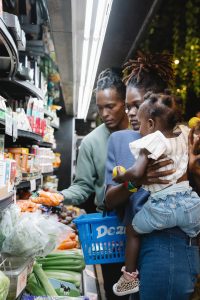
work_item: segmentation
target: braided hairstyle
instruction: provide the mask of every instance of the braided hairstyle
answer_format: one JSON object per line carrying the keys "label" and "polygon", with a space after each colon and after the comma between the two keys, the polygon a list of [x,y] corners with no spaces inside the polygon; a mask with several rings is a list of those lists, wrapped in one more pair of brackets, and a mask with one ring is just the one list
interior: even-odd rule
{"label": "braided hairstyle", "polygon": [[126,87],[123,81],[122,80],[122,70],[117,68],[108,68],[106,69],[100,73],[97,79],[97,83],[96,87],[95,92],[99,92],[98,91],[110,88],[115,88],[121,99],[125,101],[126,93]]}
{"label": "braided hairstyle", "polygon": [[123,74],[123,79],[124,83],[128,86],[132,86],[138,88],[144,89],[146,91],[152,91],[158,93],[163,91],[170,86],[172,81],[174,77],[174,73],[172,65],[173,61],[171,54],[162,54],[158,53],[154,54],[144,54],[140,51],[138,51],[136,59],[130,60],[124,65]]}
{"label": "braided hairstyle", "polygon": [[155,93],[148,92],[144,97],[144,101],[142,106],[141,107],[141,108],[148,118],[150,118],[154,120],[157,118],[159,118],[161,122],[163,127],[167,129],[173,129],[175,126],[177,122],[178,117],[176,111],[176,100],[175,96],[171,95],[167,95],[163,93],[157,94],[153,94]]}

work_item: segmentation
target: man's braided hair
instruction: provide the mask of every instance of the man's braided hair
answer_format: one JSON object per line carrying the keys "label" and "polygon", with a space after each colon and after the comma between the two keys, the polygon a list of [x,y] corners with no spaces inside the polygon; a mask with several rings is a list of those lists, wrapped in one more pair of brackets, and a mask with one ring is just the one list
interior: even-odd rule
{"label": "man's braided hair", "polygon": [[108,68],[106,69],[100,73],[97,79],[97,83],[96,87],[95,92],[106,89],[111,88],[115,88],[121,99],[125,101],[126,89],[126,87],[123,81],[122,80],[122,70],[117,68]]}

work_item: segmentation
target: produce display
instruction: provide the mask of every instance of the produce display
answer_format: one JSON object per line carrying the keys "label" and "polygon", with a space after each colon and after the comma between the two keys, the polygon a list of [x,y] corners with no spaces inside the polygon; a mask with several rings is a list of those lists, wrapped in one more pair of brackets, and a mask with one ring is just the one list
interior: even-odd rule
{"label": "produce display", "polygon": [[40,204],[42,204],[48,206],[56,206],[60,205],[60,204],[63,200],[64,199],[62,195],[58,193],[52,193],[41,190],[42,191],[39,191],[33,195],[31,196],[30,200],[35,203]]}
{"label": "produce display", "polygon": [[77,237],[76,233],[72,232],[73,233],[68,234],[65,240],[63,240],[57,248],[59,250],[65,250],[69,249],[78,248],[79,246],[78,239],[78,235]]}
{"label": "produce display", "polygon": [[51,253],[44,258],[40,258],[36,261],[43,266],[41,267],[46,271],[56,271],[54,270],[61,271],[71,271],[80,272],[84,269],[85,265],[84,260],[81,249],[72,249],[74,250],[59,251],[57,250]]}
{"label": "produce display", "polygon": [[48,217],[37,212],[29,213],[28,212],[21,214],[17,205],[13,204],[3,212],[0,216],[0,248],[1,252],[7,254],[17,256],[26,257],[45,256],[55,249],[59,243],[62,236],[66,235],[73,230],[70,227],[60,223],[54,218]]}
{"label": "produce display", "polygon": [[72,250],[61,251],[57,250],[51,253],[44,258],[37,258],[36,262],[34,265],[32,274],[29,276],[26,288],[26,291],[30,294],[34,296],[66,296],[77,297],[81,295],[79,289],[81,281],[81,273],[85,266],[82,251],[78,249],[74,249]]}
{"label": "produce display", "polygon": [[18,207],[19,207],[21,212],[33,212],[37,211],[40,205],[35,203],[30,200],[18,200],[17,203]]}
{"label": "produce display", "polygon": [[[43,299],[59,299],[65,296],[69,299],[71,297],[79,299],[85,299],[81,294],[81,290],[82,272],[85,267],[83,255],[81,251],[75,224],[73,222],[74,218],[86,213],[85,211],[72,205],[64,205],[62,194],[40,191],[36,193],[21,193],[19,197],[22,198],[1,213],[0,218],[0,249],[6,255],[16,255],[19,257],[32,257],[32,266],[35,259],[32,273],[30,274],[31,270],[26,274],[21,291],[25,288],[24,295],[24,299],[39,299],[39,297],[47,297]],[[8,293],[8,298],[14,300],[14,293],[19,290],[18,283],[18,277],[22,276],[25,269],[19,271],[15,281],[10,282],[15,285],[12,294],[8,290],[10,274],[9,278],[0,274],[0,300],[6,300],[6,293]]]}
{"label": "produce display", "polygon": [[29,276],[28,283],[26,287],[27,291],[36,296],[58,296],[58,295],[53,287],[49,281],[45,273],[39,264],[35,263],[33,267],[33,273]]}

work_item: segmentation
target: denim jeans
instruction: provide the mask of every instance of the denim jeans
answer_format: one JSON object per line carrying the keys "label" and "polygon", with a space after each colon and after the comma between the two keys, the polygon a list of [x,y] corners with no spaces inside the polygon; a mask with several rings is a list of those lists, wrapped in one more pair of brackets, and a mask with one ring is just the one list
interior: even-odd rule
{"label": "denim jeans", "polygon": [[171,228],[177,226],[185,232],[191,237],[197,236],[200,231],[200,197],[189,186],[187,180],[171,186],[165,189],[151,195],[148,200],[143,206],[141,210],[137,213],[133,219],[133,226],[136,231],[141,234],[149,233],[155,230],[161,230],[165,228]]}
{"label": "denim jeans", "polygon": [[139,295],[133,295],[130,299],[151,300],[189,300],[190,296],[193,291],[196,280],[196,277],[199,271],[199,250],[198,246],[189,245],[188,239],[184,238],[184,233],[179,234],[179,229],[175,230],[175,234],[173,229],[167,229],[169,230],[156,232],[143,236],[141,243],[141,247],[139,260],[140,284],[140,290]]}

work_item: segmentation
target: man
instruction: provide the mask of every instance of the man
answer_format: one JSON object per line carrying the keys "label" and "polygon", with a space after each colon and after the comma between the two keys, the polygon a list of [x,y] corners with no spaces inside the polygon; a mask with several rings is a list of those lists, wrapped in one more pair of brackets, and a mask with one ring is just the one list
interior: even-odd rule
{"label": "man", "polygon": [[[95,204],[98,209],[102,210],[104,197],[105,166],[107,154],[107,142],[109,137],[112,132],[120,130],[127,129],[129,124],[127,115],[125,111],[125,102],[126,88],[121,78],[121,75],[118,70],[112,69],[106,69],[100,73],[97,81],[96,92],[96,104],[98,108],[99,115],[103,123],[86,136],[82,141],[79,152],[76,169],[76,176],[71,186],[61,192],[64,197],[64,202],[67,204],[79,205],[84,202],[95,192]],[[102,270],[104,281],[104,287],[107,299],[112,300],[119,298],[113,294],[112,286],[116,280],[116,274],[118,274],[122,266],[121,264],[102,264]],[[125,297],[121,297],[121,300],[129,299],[126,295]]]}
{"label": "man", "polygon": [[71,204],[78,205],[86,201],[92,193],[95,193],[95,204],[100,210],[103,206],[104,190],[104,182],[105,164],[107,153],[107,140],[112,132],[128,128],[128,118],[125,109],[125,99],[126,89],[124,84],[121,79],[121,74],[114,69],[106,69],[100,73],[97,81],[96,94],[96,102],[101,120],[103,121],[103,124],[99,126],[84,138],[81,144],[78,157],[76,169],[76,176],[72,184],[68,189],[64,189],[61,193],[63,194],[66,204]]}

